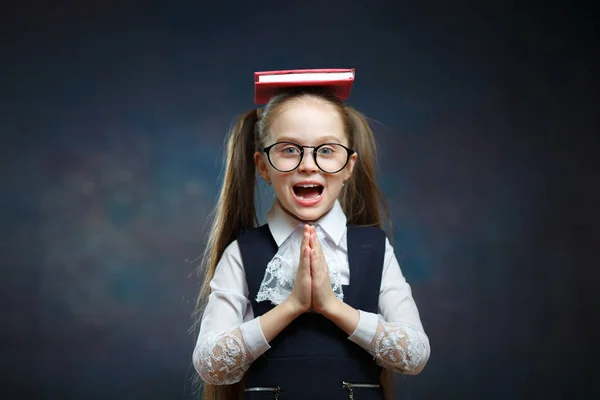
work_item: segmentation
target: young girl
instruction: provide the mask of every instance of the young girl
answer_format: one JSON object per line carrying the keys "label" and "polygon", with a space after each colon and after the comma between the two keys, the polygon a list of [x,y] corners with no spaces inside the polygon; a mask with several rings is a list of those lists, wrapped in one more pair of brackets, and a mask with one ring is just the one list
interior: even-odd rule
{"label": "young girl", "polygon": [[[417,375],[427,363],[430,350],[409,285],[404,278],[392,248],[382,229],[380,206],[384,206],[374,178],[375,148],[373,133],[363,115],[346,105],[325,87],[291,87],[276,93],[263,108],[246,112],[234,127],[228,140],[226,170],[205,255],[205,280],[198,304],[207,298],[193,355],[195,369],[204,382],[205,399],[249,398],[312,399],[382,399],[385,395],[380,383],[384,371]],[[257,228],[254,195],[256,169],[275,192],[274,203],[268,214],[268,223]]]}

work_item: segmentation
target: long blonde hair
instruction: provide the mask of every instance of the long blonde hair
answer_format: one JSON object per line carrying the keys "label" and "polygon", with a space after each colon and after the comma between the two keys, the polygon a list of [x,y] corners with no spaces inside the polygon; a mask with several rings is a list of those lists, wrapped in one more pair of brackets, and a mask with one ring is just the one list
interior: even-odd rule
{"label": "long blonde hair", "polygon": [[[254,198],[256,181],[256,170],[254,162],[254,153],[265,145],[271,123],[281,111],[283,106],[305,97],[313,97],[327,101],[334,106],[342,118],[350,147],[359,154],[351,177],[346,183],[339,197],[340,203],[347,217],[349,224],[386,228],[391,233],[391,222],[385,200],[377,185],[375,177],[377,154],[376,144],[373,133],[365,116],[357,110],[345,105],[330,93],[319,88],[296,88],[291,90],[284,91],[274,96],[264,108],[249,111],[241,115],[229,134],[226,151],[225,174],[217,202],[199,272],[203,281],[193,316],[197,334],[199,323],[210,293],[210,283],[214,275],[216,267],[225,249],[235,238],[238,233],[258,225]],[[204,384],[204,399],[209,400],[233,399],[239,397],[243,386],[242,382],[234,385],[220,386]]]}

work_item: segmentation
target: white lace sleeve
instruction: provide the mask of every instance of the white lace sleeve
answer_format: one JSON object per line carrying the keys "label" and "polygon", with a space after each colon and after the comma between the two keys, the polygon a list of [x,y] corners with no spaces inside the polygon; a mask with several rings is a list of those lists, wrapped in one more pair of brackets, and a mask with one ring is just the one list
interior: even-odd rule
{"label": "white lace sleeve", "polygon": [[239,328],[224,332],[212,332],[195,348],[194,360],[195,366],[201,378],[206,382],[213,385],[227,385],[239,382],[250,366],[253,360],[248,347]]}
{"label": "white lace sleeve", "polygon": [[366,350],[374,356],[378,364],[383,367],[399,373],[414,375],[418,374],[424,367],[429,357],[429,342],[427,336],[419,330],[404,324],[383,321],[380,315],[376,332],[370,343],[366,346]]}
{"label": "white lace sleeve", "polygon": [[260,324],[260,317],[255,317],[248,296],[248,289],[240,252],[238,244],[235,240],[226,249],[216,268],[214,276],[210,284],[211,292],[200,323],[200,329],[192,357],[194,367],[202,379],[209,384],[216,385],[223,385],[232,384],[240,381],[252,362],[270,348],[263,334]]}

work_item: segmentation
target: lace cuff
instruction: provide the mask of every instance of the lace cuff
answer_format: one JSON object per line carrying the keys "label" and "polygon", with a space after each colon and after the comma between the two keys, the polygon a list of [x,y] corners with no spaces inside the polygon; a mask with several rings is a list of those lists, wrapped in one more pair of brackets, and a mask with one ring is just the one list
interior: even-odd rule
{"label": "lace cuff", "polygon": [[244,340],[240,329],[237,328],[226,332],[216,332],[209,334],[203,342],[197,346],[194,352],[194,364],[197,371],[201,378],[206,382],[213,385],[227,385],[239,382],[252,363],[253,359]]}
{"label": "lace cuff", "polygon": [[[379,365],[395,372],[412,375],[418,374],[424,367],[429,357],[429,352],[430,348],[427,336],[421,331],[405,324],[394,322],[387,322],[379,315],[375,335],[369,338],[369,341],[365,340],[365,336],[358,333],[350,338],[373,355]],[[361,311],[361,318],[364,316]]]}

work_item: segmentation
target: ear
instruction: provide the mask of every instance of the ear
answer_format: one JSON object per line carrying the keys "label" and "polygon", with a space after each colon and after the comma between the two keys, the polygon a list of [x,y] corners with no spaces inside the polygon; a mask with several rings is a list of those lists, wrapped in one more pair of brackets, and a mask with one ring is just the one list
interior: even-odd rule
{"label": "ear", "polygon": [[264,153],[258,151],[254,153],[254,159],[255,165],[260,175],[265,181],[270,182],[270,178],[267,164],[268,162],[265,158],[265,157]]}
{"label": "ear", "polygon": [[344,179],[345,181],[349,179],[351,177],[355,164],[357,160],[357,153],[353,153],[350,157],[348,164],[345,169],[344,172]]}

